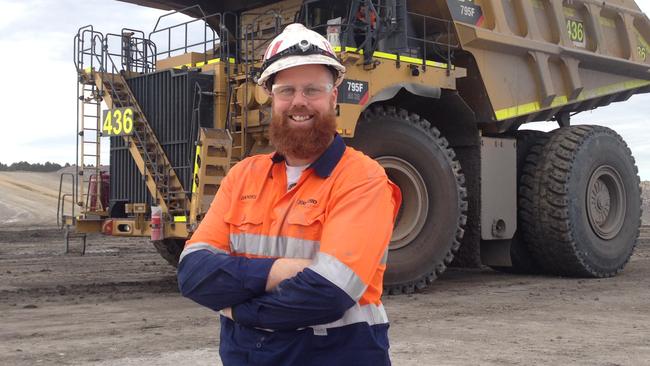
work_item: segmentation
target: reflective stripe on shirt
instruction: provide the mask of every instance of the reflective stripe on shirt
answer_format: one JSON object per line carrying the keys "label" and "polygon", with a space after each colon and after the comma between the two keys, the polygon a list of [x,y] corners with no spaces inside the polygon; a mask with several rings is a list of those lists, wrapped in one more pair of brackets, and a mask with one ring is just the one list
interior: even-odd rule
{"label": "reflective stripe on shirt", "polygon": [[359,305],[357,302],[354,306],[347,310],[341,319],[330,323],[312,326],[316,334],[323,330],[340,327],[352,324],[365,322],[372,326],[373,325],[388,323],[388,318],[385,310],[382,304],[377,305],[373,304]]}
{"label": "reflective stripe on shirt", "polygon": [[275,236],[269,236],[246,233],[230,234],[230,248],[233,253],[254,255],[259,256],[309,259],[313,258],[320,249],[320,242],[303,239],[289,237]]}
{"label": "reflective stripe on shirt", "polygon": [[352,269],[336,258],[326,253],[318,252],[315,257],[312,264],[308,267],[346,292],[355,302],[359,300],[365,291],[367,286],[357,275]]}
{"label": "reflective stripe on shirt", "polygon": [[194,243],[185,247],[181,254],[179,258],[179,264],[185,256],[196,251],[203,250],[207,250],[215,254],[228,254],[227,252],[207,243],[200,242],[198,243]]}

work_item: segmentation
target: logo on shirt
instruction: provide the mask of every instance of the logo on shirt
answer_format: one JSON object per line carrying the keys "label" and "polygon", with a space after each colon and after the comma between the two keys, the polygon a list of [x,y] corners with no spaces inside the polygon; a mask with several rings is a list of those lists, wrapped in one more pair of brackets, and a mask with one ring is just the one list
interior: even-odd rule
{"label": "logo on shirt", "polygon": [[297,205],[303,206],[307,206],[309,207],[314,206],[318,204],[318,201],[315,199],[311,198],[306,200],[299,199],[296,201]]}
{"label": "logo on shirt", "polygon": [[249,195],[244,195],[240,196],[240,200],[242,201],[247,200],[255,200],[257,197],[257,195],[253,194],[247,194]]}

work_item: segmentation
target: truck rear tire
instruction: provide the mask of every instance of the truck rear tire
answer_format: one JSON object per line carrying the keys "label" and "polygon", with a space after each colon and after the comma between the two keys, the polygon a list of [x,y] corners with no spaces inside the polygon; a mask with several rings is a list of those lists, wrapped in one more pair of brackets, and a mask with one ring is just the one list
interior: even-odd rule
{"label": "truck rear tire", "polygon": [[184,246],[186,240],[182,239],[166,238],[162,240],[152,241],[152,243],[160,255],[170,264],[175,268],[178,266],[179,258]]}
{"label": "truck rear tire", "polygon": [[388,106],[375,106],[365,112],[358,124],[354,138],[347,143],[375,159],[384,167],[390,179],[402,189],[403,199],[390,243],[387,267],[384,277],[384,287],[389,294],[410,293],[424,288],[439,276],[454,258],[454,253],[459,249],[466,221],[467,194],[460,165],[446,139],[440,136],[440,132],[427,121],[402,109]]}
{"label": "truck rear tire", "polygon": [[534,188],[525,192],[532,203],[531,219],[526,222],[525,232],[535,258],[546,273],[566,276],[589,277],[610,277],[620,272],[629,260],[637,243],[641,217],[641,195],[637,168],[628,146],[617,133],[605,127],[581,125],[557,129],[543,149],[536,171],[525,169]]}
{"label": "truck rear tire", "polygon": [[512,265],[511,267],[501,266],[491,266],[491,268],[501,272],[519,274],[535,274],[540,273],[540,269],[530,250],[530,244],[524,239],[524,235],[521,234],[523,221],[527,220],[532,204],[527,198],[529,196],[520,192],[531,188],[524,177],[524,165],[528,162],[528,170],[535,171],[543,146],[548,140],[550,135],[546,132],[533,130],[519,130],[514,133],[517,143],[516,170],[518,195],[517,206],[517,226],[518,228],[510,242],[510,258]]}

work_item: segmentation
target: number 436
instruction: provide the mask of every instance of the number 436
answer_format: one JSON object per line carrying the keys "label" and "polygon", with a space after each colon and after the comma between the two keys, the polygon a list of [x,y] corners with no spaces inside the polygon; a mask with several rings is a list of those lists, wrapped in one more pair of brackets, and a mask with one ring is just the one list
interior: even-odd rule
{"label": "number 436", "polygon": [[115,109],[104,111],[104,121],[102,129],[103,135],[114,136],[132,135],[133,131],[133,109],[130,107]]}

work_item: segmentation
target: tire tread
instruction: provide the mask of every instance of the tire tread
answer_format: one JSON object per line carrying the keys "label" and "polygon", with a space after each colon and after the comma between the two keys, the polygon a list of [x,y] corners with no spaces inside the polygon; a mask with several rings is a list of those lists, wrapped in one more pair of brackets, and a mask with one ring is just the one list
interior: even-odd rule
{"label": "tire tread", "polygon": [[464,227],[467,222],[467,216],[466,214],[468,206],[467,197],[467,190],[464,185],[465,183],[465,177],[461,170],[461,166],[457,159],[454,151],[449,145],[448,140],[443,137],[438,129],[430,124],[430,122],[415,113],[411,113],[404,109],[391,106],[379,105],[375,105],[365,111],[363,117],[363,121],[372,121],[377,118],[387,116],[393,118],[400,123],[404,123],[419,129],[422,133],[430,138],[434,144],[438,146],[444,153],[444,157],[452,168],[459,194],[457,205],[461,213],[456,220],[456,234],[450,246],[449,250],[442,261],[438,263],[432,263],[422,276],[415,280],[399,284],[391,285],[385,285],[384,288],[387,293],[392,295],[401,294],[409,294],[424,289],[442,274],[453,260],[455,254],[460,247],[462,239],[464,235]]}
{"label": "tire tread", "polygon": [[[535,155],[528,159],[524,170],[526,185],[520,189],[520,198],[529,204],[522,221],[524,236],[537,260],[546,272],[557,275],[585,277],[607,277],[615,275],[621,271],[629,259],[629,256],[623,264],[609,271],[599,270],[590,264],[585,254],[579,250],[571,220],[569,207],[571,203],[569,183],[575,167],[577,156],[585,142],[600,135],[608,135],[615,138],[624,146],[626,155],[631,159],[636,173],[638,172],[629,148],[617,133],[607,127],[588,125],[580,125],[558,129],[543,148],[537,147]],[[636,239],[631,250],[636,246],[638,239]],[[636,178],[638,187],[638,173]]]}

